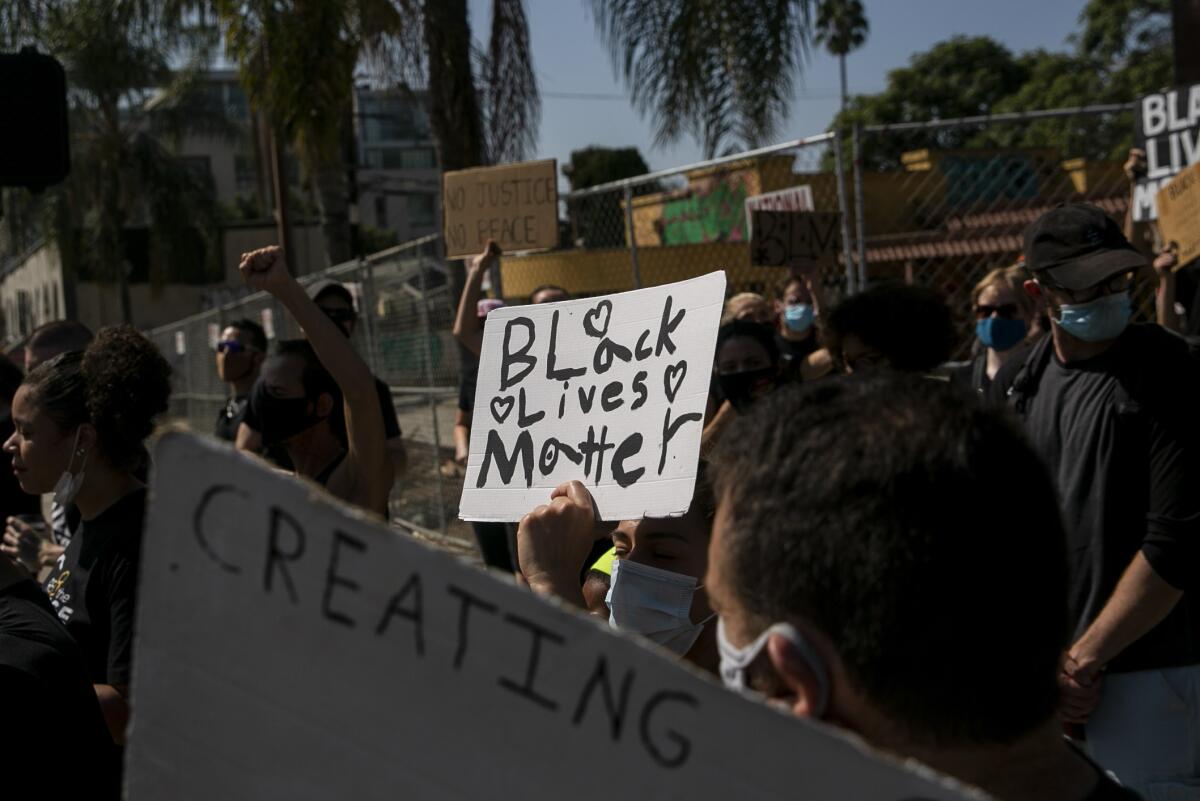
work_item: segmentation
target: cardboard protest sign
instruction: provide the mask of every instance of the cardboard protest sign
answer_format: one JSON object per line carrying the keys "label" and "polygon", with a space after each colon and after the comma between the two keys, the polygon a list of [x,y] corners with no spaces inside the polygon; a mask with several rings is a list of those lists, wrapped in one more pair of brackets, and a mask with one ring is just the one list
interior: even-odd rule
{"label": "cardboard protest sign", "polygon": [[486,318],[475,400],[468,461],[459,514],[465,520],[515,521],[550,498],[551,491],[562,482],[579,479],[591,490],[603,520],[682,515],[688,509],[694,488],[702,426],[725,287],[723,271],[683,282],[583,300],[497,309]]}
{"label": "cardboard protest sign", "polygon": [[753,227],[753,212],[762,210],[781,211],[811,211],[815,209],[811,185],[806,184],[748,197],[744,201],[747,229],[752,235]]}
{"label": "cardboard protest sign", "polygon": [[781,211],[763,211],[752,212],[751,258],[753,264],[763,266],[790,266],[800,260],[810,260],[826,263],[834,261],[840,245],[840,216],[836,213]]}
{"label": "cardboard protest sign", "polygon": [[175,433],[159,441],[142,560],[125,797],[131,801],[260,801],[515,799],[718,798],[884,801],[964,798],[955,785],[928,772],[918,774],[827,728],[804,722],[733,693],[598,621],[545,601],[522,588],[352,512],[312,486],[268,470],[259,461],[212,441]]}
{"label": "cardboard protest sign", "polygon": [[1200,164],[1194,164],[1179,174],[1158,192],[1156,200],[1158,215],[1158,224],[1164,243],[1174,243],[1177,247],[1177,270],[1200,256]]}
{"label": "cardboard protest sign", "polygon": [[1135,110],[1135,144],[1146,151],[1146,173],[1137,178],[1134,185],[1132,219],[1138,222],[1157,219],[1156,195],[1176,175],[1200,159],[1200,84],[1146,95],[1138,100]]}
{"label": "cardboard protest sign", "polygon": [[444,234],[448,259],[480,254],[490,238],[505,251],[522,251],[555,247],[558,241],[558,207],[556,165],[555,159],[443,173]]}

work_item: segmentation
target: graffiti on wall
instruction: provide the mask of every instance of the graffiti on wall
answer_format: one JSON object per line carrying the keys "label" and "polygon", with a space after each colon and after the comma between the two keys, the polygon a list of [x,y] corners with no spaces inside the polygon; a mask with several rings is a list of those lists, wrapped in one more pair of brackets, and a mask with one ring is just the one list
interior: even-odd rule
{"label": "graffiti on wall", "polygon": [[747,197],[758,193],[757,178],[751,171],[743,170],[693,182],[689,187],[686,195],[665,201],[662,206],[661,229],[661,244],[667,245],[699,244],[717,242],[742,242],[748,240],[744,210],[744,203]]}

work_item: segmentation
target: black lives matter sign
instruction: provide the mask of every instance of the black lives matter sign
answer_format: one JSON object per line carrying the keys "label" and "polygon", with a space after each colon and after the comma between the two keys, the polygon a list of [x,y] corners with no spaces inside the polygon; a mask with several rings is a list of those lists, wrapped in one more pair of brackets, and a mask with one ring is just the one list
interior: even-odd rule
{"label": "black lives matter sign", "polygon": [[805,262],[832,263],[836,260],[840,239],[840,215],[835,213],[782,210],[753,210],[751,214],[752,223],[751,252],[752,263],[761,266],[790,266]]}
{"label": "black lives matter sign", "polygon": [[1139,222],[1157,219],[1156,195],[1176,175],[1187,167],[1200,161],[1200,84],[1147,95],[1138,100],[1135,110],[1135,144],[1146,151],[1146,172],[1135,181],[1133,193],[1133,220]]}
{"label": "black lives matter sign", "polygon": [[515,521],[549,499],[551,491],[564,481],[581,480],[591,489],[601,515],[608,520],[679,515],[687,510],[693,493],[704,413],[725,286],[723,271],[689,281],[584,300],[498,309],[487,316],[479,370],[467,471],[459,514],[466,520]]}

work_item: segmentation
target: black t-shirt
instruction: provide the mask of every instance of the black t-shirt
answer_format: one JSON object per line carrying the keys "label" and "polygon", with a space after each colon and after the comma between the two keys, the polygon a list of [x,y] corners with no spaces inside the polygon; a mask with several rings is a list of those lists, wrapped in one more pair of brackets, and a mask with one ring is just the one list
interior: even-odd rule
{"label": "black t-shirt", "polygon": [[126,495],[93,520],[81,521],[68,546],[47,578],[44,587],[58,617],[81,648],[91,680],[94,684],[129,685],[132,657],[134,615],[140,546],[145,514],[146,491],[142,489]]}
{"label": "black t-shirt", "polygon": [[114,799],[119,796],[120,754],[109,734],[77,644],[58,622],[44,594],[31,579],[0,589],[0,706],[4,711],[4,724],[0,729],[0,743],[6,775],[4,785],[13,798],[36,798],[36,794],[17,791],[15,786],[27,783],[57,797]]}
{"label": "black t-shirt", "polygon": [[245,416],[249,402],[249,395],[228,398],[226,404],[218,414],[214,431],[216,437],[229,442],[235,442],[238,429]]}
{"label": "black t-shirt", "polygon": [[[402,435],[389,386],[375,377],[375,383],[380,406],[385,433],[385,439],[390,440]],[[331,429],[345,447],[349,445],[345,425],[344,408],[340,393],[337,393],[329,419]],[[262,428],[259,418],[260,413],[256,405],[247,403],[242,420],[253,430],[259,432]]]}
{"label": "black t-shirt", "polygon": [[821,348],[817,331],[813,330],[811,335],[802,340],[793,340],[783,337],[778,331],[774,334],[780,357],[781,370],[795,380],[801,380],[800,370],[805,358]]}
{"label": "black t-shirt", "polygon": [[1014,388],[1015,407],[1024,417],[1028,433],[1056,483],[1068,541],[1070,622],[1074,639],[1081,635],[1110,598],[1121,576],[1139,550],[1162,579],[1186,593],[1165,620],[1113,660],[1108,668],[1115,673],[1200,663],[1200,600],[1193,591],[1200,566],[1200,416],[1195,413],[1200,391],[1200,364],[1188,355],[1185,341],[1153,324],[1131,325],[1108,351],[1090,360],[1062,365],[1050,345],[1033,350],[1029,361],[1044,364],[1039,377],[1033,371]]}
{"label": "black t-shirt", "polygon": [[1024,343],[1015,347],[1012,354],[994,377],[989,378],[987,374],[987,351],[983,350],[968,361],[952,366],[946,373],[952,385],[977,396],[986,404],[1002,405],[1015,371],[1003,369],[1009,365],[1021,365],[1032,349],[1034,343]]}

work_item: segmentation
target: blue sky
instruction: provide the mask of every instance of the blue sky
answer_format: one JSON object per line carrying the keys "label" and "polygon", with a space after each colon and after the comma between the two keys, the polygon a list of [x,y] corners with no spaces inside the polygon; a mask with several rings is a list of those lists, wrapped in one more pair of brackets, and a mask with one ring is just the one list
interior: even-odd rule
{"label": "blue sky", "polygon": [[[665,148],[653,148],[653,123],[640,118],[629,103],[624,86],[615,78],[607,51],[601,46],[587,0],[526,0],[535,68],[544,97],[537,158],[554,158],[565,164],[571,151],[591,144],[637,147],[653,170],[677,166],[702,159],[701,147],[689,139]],[[911,55],[954,35],[990,35],[1015,51],[1039,48],[1054,50],[1067,49],[1066,38],[1078,29],[1078,19],[1084,0],[864,0],[872,31],[866,45],[847,59],[850,93],[870,93],[884,88],[887,71],[906,64]],[[790,115],[781,132],[783,140],[822,132],[837,110],[839,77],[835,58],[814,50],[799,82]],[[487,42],[490,0],[469,0],[472,27],[478,40]],[[574,99],[555,95],[574,93],[620,96],[614,99]]]}

